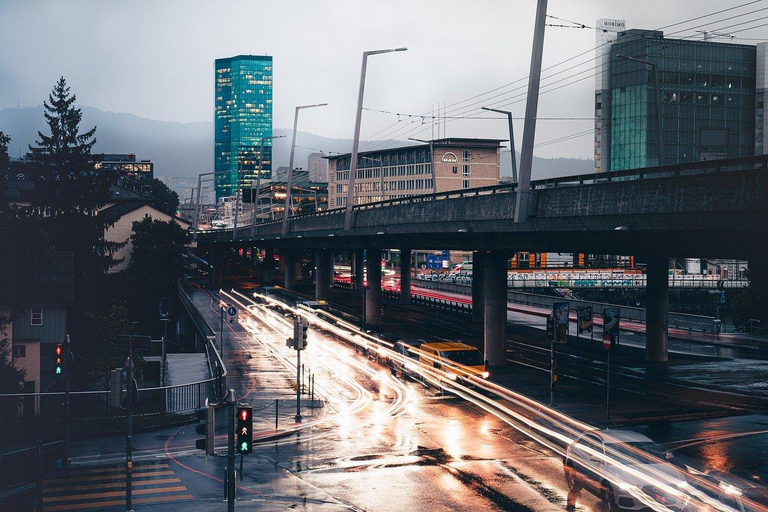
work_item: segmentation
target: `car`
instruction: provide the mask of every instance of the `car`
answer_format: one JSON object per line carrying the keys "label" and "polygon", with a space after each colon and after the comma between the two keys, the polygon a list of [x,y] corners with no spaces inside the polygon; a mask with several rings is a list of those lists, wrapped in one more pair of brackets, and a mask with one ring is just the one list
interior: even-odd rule
{"label": "car", "polygon": [[[648,510],[648,504],[638,499],[637,494],[646,496],[671,510],[685,511],[688,497],[682,490],[688,486],[685,476],[674,466],[666,461],[672,454],[666,454],[648,437],[630,430],[606,429],[589,431],[581,435],[567,447],[564,462],[565,479],[569,490],[573,492],[585,489],[603,499],[610,510]],[[664,482],[667,489],[660,488],[649,480]],[[638,489],[634,493],[630,492],[634,488]]]}
{"label": "car", "polygon": [[408,376],[415,377],[419,374],[419,348],[426,342],[420,339],[418,340],[399,340],[393,345],[392,350],[402,357],[391,357],[389,360],[390,373],[394,376],[400,376],[402,379]]}
{"label": "car", "polygon": [[487,379],[490,375],[483,360],[482,354],[476,347],[460,342],[448,341],[446,342],[435,342],[422,344],[419,350],[419,359],[421,363],[443,371],[450,380],[465,379],[472,376]]}

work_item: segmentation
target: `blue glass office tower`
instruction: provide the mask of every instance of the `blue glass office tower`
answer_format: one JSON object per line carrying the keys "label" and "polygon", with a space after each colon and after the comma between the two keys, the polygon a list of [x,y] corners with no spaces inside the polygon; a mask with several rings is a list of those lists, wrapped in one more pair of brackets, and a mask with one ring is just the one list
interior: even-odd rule
{"label": "blue glass office tower", "polygon": [[271,178],[272,156],[272,141],[267,138],[272,136],[272,107],[273,61],[271,56],[241,55],[215,60],[215,145],[214,162],[216,199],[236,194],[239,180],[242,189],[247,191],[244,195],[248,201],[250,188],[259,171],[259,154],[262,138],[265,139],[261,170],[262,180]]}

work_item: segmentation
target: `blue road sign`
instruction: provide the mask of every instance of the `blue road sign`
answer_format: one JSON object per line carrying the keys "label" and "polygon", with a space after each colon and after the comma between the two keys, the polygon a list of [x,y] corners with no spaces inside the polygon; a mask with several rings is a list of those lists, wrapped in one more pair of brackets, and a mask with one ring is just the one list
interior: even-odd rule
{"label": "blue road sign", "polygon": [[233,317],[237,315],[237,308],[236,308],[233,306],[229,306],[227,309],[227,314],[231,317]]}

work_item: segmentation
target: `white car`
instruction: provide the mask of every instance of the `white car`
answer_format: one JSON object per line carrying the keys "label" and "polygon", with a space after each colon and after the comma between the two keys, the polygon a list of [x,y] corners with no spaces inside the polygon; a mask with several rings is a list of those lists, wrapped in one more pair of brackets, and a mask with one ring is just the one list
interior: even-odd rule
{"label": "white car", "polygon": [[683,511],[689,497],[682,491],[688,487],[685,476],[671,464],[665,461],[672,455],[663,453],[652,440],[641,434],[632,431],[611,429],[590,431],[582,435],[567,447],[564,467],[567,486],[572,492],[585,488],[604,500],[609,510],[648,510],[658,503],[660,509]]}

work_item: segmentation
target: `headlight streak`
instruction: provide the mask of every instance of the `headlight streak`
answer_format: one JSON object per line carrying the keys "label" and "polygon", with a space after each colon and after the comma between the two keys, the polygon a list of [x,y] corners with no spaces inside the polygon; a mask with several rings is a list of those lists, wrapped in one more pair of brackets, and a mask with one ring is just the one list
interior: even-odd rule
{"label": "headlight streak", "polygon": [[[309,343],[307,352],[312,356],[318,346],[322,343],[322,357],[312,358],[323,366],[329,374],[338,379],[357,392],[358,398],[349,406],[344,405],[343,400],[336,408],[347,418],[371,406],[374,402],[372,394],[358,383],[354,371],[347,371],[352,367],[370,378],[379,377],[393,391],[395,396],[386,412],[390,416],[396,417],[407,412],[407,389],[400,381],[391,379],[388,375],[377,368],[373,369],[311,333],[315,343]],[[265,319],[270,318],[267,324],[278,332],[285,332],[286,337],[290,336],[291,321],[271,310],[263,304],[258,304],[248,297],[232,289],[232,293],[219,292],[251,313],[253,307],[259,308],[264,314]],[[314,315],[314,311],[302,305],[296,308],[292,308],[269,297],[258,296],[269,304],[279,305],[281,309],[307,318],[313,326],[343,335],[350,336],[345,331],[338,329],[328,329],[334,326],[327,322],[323,322]],[[295,370],[295,364],[280,355],[282,362]],[[365,333],[357,333],[359,339],[366,342],[363,338],[374,339]],[[374,416],[367,423],[380,423],[381,416]],[[328,435],[328,433],[314,435],[312,438]],[[339,365],[338,361],[343,361],[347,366]],[[250,302],[250,307],[245,306],[244,301]],[[278,345],[283,345],[283,340],[279,340]],[[281,346],[283,352],[289,349]],[[302,440],[310,439],[305,435]],[[331,361],[325,361],[330,356]],[[384,373],[383,379],[380,373]]]}
{"label": "headlight streak", "polygon": [[[671,510],[641,490],[643,486],[653,488],[676,500],[675,508],[685,506],[687,510],[704,510],[707,505],[718,510],[734,510],[690,485],[681,485],[680,481],[647,464],[638,464],[628,455],[609,448],[603,453],[585,446],[580,447],[587,453],[586,460],[566,451],[565,447],[569,446],[583,433],[597,429],[524,396],[485,380],[486,375],[481,372],[469,372],[444,360],[438,362],[454,371],[436,369],[432,365],[436,360],[423,353],[408,349],[412,353],[419,353],[423,361],[418,361],[391,350],[394,344],[377,338],[338,317],[323,310],[323,318],[318,317],[315,310],[300,304],[292,312],[308,319],[310,324],[334,335],[364,351],[376,354],[385,360],[394,361],[430,384],[454,394],[482,409],[561,456],[568,456],[644,504],[656,510]],[[415,392],[401,385],[395,388],[400,402],[400,413],[411,411]],[[533,417],[529,417],[455,380],[459,371],[463,380],[474,387],[500,397]],[[352,359],[352,366],[372,378],[374,370],[343,353],[334,352],[337,356]],[[285,303],[271,297],[259,295],[260,299],[284,309],[291,310]],[[710,483],[696,476],[689,476],[701,486],[718,489]],[[757,510],[768,510],[760,505],[749,502]],[[658,464],[673,465],[659,459]],[[605,471],[604,466],[612,467],[613,471]],[[641,485],[635,485],[630,481],[641,481]],[[238,295],[250,301],[246,296],[234,291]],[[591,458],[598,459],[599,463],[590,462]],[[719,492],[727,492],[731,489],[723,488]],[[388,379],[399,384],[398,379]]]}

